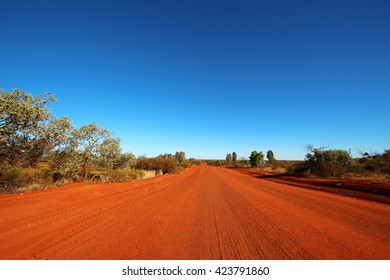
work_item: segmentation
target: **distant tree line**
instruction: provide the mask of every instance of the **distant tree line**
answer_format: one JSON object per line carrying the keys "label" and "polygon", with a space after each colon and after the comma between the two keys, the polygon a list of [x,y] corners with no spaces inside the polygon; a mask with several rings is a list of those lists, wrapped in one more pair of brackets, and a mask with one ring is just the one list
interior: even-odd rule
{"label": "distant tree line", "polygon": [[230,153],[226,155],[225,162],[221,161],[211,161],[211,164],[218,165],[224,165],[232,167],[245,167],[249,165],[252,167],[262,167],[267,165],[270,166],[275,166],[277,163],[272,150],[267,151],[267,161],[264,160],[264,156],[263,152],[252,151],[250,156],[249,157],[249,161],[244,157],[238,159],[237,153],[236,152]]}
{"label": "distant tree line", "polygon": [[[303,161],[282,161],[276,160],[272,150],[267,151],[266,156],[267,160],[264,159],[264,153],[261,151],[252,151],[249,157],[249,164],[252,168],[272,167],[274,170],[278,167],[282,169],[287,169],[286,173],[291,175],[302,176],[332,177],[336,178],[344,176],[348,174],[355,174],[357,175],[370,172],[378,174],[390,174],[390,150],[385,150],[382,154],[376,153],[360,152],[361,158],[352,158],[350,151],[335,149],[316,148],[311,145],[307,145],[307,153]],[[226,155],[225,161],[214,161],[209,163],[214,165],[240,167],[247,167],[248,163],[245,159],[237,160],[237,154],[234,152]]]}

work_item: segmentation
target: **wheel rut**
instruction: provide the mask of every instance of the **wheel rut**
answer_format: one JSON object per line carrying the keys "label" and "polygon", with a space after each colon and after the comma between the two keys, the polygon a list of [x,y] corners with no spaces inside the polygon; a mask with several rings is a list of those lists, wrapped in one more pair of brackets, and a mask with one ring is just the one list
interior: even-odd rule
{"label": "wheel rut", "polygon": [[390,206],[335,194],[289,186],[279,182],[273,182],[253,177],[233,169],[201,165],[186,169],[179,174],[166,175],[138,182],[87,185],[77,184],[42,192],[0,196],[0,259],[390,259]]}

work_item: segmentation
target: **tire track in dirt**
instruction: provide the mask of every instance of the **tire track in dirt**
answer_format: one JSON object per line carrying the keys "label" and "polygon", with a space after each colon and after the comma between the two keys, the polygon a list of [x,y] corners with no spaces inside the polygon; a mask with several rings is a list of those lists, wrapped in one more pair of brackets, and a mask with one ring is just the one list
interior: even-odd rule
{"label": "tire track in dirt", "polygon": [[[8,247],[3,251],[11,257],[14,255],[28,255],[30,251],[34,251],[33,255],[26,258],[50,258],[53,256],[64,255],[64,252],[70,251],[75,243],[84,244],[88,235],[92,240],[97,231],[101,227],[104,232],[104,228],[111,226],[115,221],[122,214],[124,209],[138,201],[146,198],[155,193],[164,191],[169,185],[162,182],[161,178],[156,178],[153,180],[146,180],[140,183],[136,182],[128,186],[121,184],[99,184],[87,186],[76,185],[77,189],[67,189],[72,193],[68,196],[76,200],[67,204],[64,208],[58,207],[64,199],[59,199],[64,197],[63,193],[58,194],[59,189],[50,191],[57,191],[53,196],[58,196],[57,207],[56,211],[50,211],[53,209],[42,207],[40,204],[44,203],[44,199],[54,193],[50,192],[24,194],[28,197],[33,197],[38,196],[39,201],[34,200],[38,206],[33,216],[26,212],[19,212],[18,215],[22,214],[21,219],[8,223],[0,223],[0,237],[6,242],[0,242],[0,252],[3,247]],[[30,203],[23,197],[12,195],[18,200],[22,198],[21,203],[25,202]],[[42,226],[44,229],[46,238],[42,238]],[[95,194],[100,191],[101,196],[96,199]],[[116,190],[112,187],[117,185],[122,187]],[[145,188],[139,188],[139,185],[144,185],[147,183]],[[95,232],[88,232],[89,228],[93,228]],[[74,197],[74,192],[81,194]],[[89,196],[85,199],[82,195]],[[2,216],[10,215],[9,212]],[[21,233],[28,232],[28,235]],[[39,216],[38,220],[35,216]]]}
{"label": "tire track in dirt", "polygon": [[[389,207],[377,203],[358,200],[352,198],[309,190],[288,187],[284,185],[246,176],[237,177],[237,172],[227,169],[224,173],[224,180],[229,181],[228,186],[234,186],[243,195],[256,206],[262,201],[261,207],[264,215],[268,217],[268,221],[262,224],[270,224],[280,230],[267,236],[273,236],[280,243],[287,239],[280,236],[284,231],[293,240],[297,241],[310,251],[315,259],[357,259],[389,257],[389,238],[390,224]],[[295,255],[294,259],[299,258]]]}
{"label": "tire track in dirt", "polygon": [[[235,221],[230,221],[229,225],[233,224],[236,229],[232,230],[225,229],[228,233],[232,232],[230,238],[233,244],[237,235],[241,234],[243,235],[241,248],[247,246],[246,254],[242,255],[244,252],[240,251],[238,256],[232,255],[232,259],[238,258],[243,259],[250,258],[254,256],[261,259],[268,259],[272,258],[285,259],[293,258],[297,259],[308,258],[314,258],[310,253],[305,251],[295,239],[290,237],[286,231],[282,228],[277,227],[263,212],[261,208],[256,207],[244,196],[234,188],[235,184],[231,184],[224,178],[216,173],[212,175],[215,180],[216,186],[219,186],[219,196],[224,198],[225,208],[230,211],[223,216],[235,217]],[[277,239],[274,237],[280,237]]]}
{"label": "tire track in dirt", "polygon": [[108,184],[74,185],[42,192],[19,195],[0,195],[0,259],[390,259],[390,206],[338,195],[288,186],[256,178],[230,169],[203,165],[186,169],[182,173],[158,177],[138,182]]}

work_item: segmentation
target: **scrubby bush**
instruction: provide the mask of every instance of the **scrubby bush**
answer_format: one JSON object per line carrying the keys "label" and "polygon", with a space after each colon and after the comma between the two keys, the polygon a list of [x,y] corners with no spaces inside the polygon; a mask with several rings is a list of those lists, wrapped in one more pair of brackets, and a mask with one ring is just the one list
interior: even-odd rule
{"label": "scrubby bush", "polygon": [[0,192],[12,192],[23,191],[29,188],[34,185],[35,188],[44,187],[49,185],[53,183],[54,179],[54,174],[53,170],[45,168],[46,169],[30,168],[24,168],[7,165],[3,164],[0,168],[0,175],[1,179],[0,184]]}
{"label": "scrubby bush", "polygon": [[312,146],[308,146],[309,151],[307,154],[304,162],[295,164],[287,169],[291,173],[295,175],[304,176],[314,175],[322,177],[340,177],[346,174],[352,170],[353,164],[353,160],[349,152],[342,150],[337,149],[331,150],[325,150],[321,148],[313,148]]}
{"label": "scrubby bush", "polygon": [[272,166],[276,165],[276,163],[277,163],[272,150],[268,150],[267,153],[266,158],[267,156],[268,162],[268,164]]}
{"label": "scrubby bush", "polygon": [[150,158],[142,157],[137,160],[137,164],[136,165],[137,169],[150,170],[154,170],[158,172],[160,171],[164,174],[171,173],[177,170],[177,166],[175,161],[168,158],[158,157],[154,158]]}
{"label": "scrubby bush", "polygon": [[263,155],[262,151],[258,152],[256,151],[252,151],[250,157],[249,156],[251,167],[260,167],[265,165],[264,157],[264,153]]}
{"label": "scrubby bush", "polygon": [[125,169],[121,170],[114,170],[108,173],[107,180],[112,181],[123,181],[136,180],[143,179],[144,175],[143,171],[134,169]]}
{"label": "scrubby bush", "polygon": [[232,154],[230,153],[226,155],[226,164],[227,166],[231,166],[232,164]]}
{"label": "scrubby bush", "polygon": [[237,154],[238,153],[234,152],[232,154],[232,162],[233,166],[237,166]]}
{"label": "scrubby bush", "polygon": [[185,160],[186,156],[185,157],[185,152],[181,151],[179,151],[175,153],[175,158],[178,164],[182,164]]}
{"label": "scrubby bush", "polygon": [[342,150],[327,150],[313,149],[311,153],[306,154],[306,163],[312,173],[320,176],[327,177],[339,177],[347,173],[351,170],[352,162],[352,158],[349,152]]}
{"label": "scrubby bush", "polygon": [[357,159],[357,166],[356,168],[363,172],[365,171],[379,173],[390,174],[390,150],[385,150],[382,154],[376,153],[361,153],[361,158]]}

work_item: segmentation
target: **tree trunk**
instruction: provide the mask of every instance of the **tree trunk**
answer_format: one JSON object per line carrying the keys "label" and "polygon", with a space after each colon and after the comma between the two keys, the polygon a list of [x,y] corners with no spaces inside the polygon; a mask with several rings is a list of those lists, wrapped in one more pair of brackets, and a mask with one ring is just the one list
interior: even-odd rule
{"label": "tree trunk", "polygon": [[83,166],[83,180],[86,181],[88,172],[88,156],[85,156]]}

